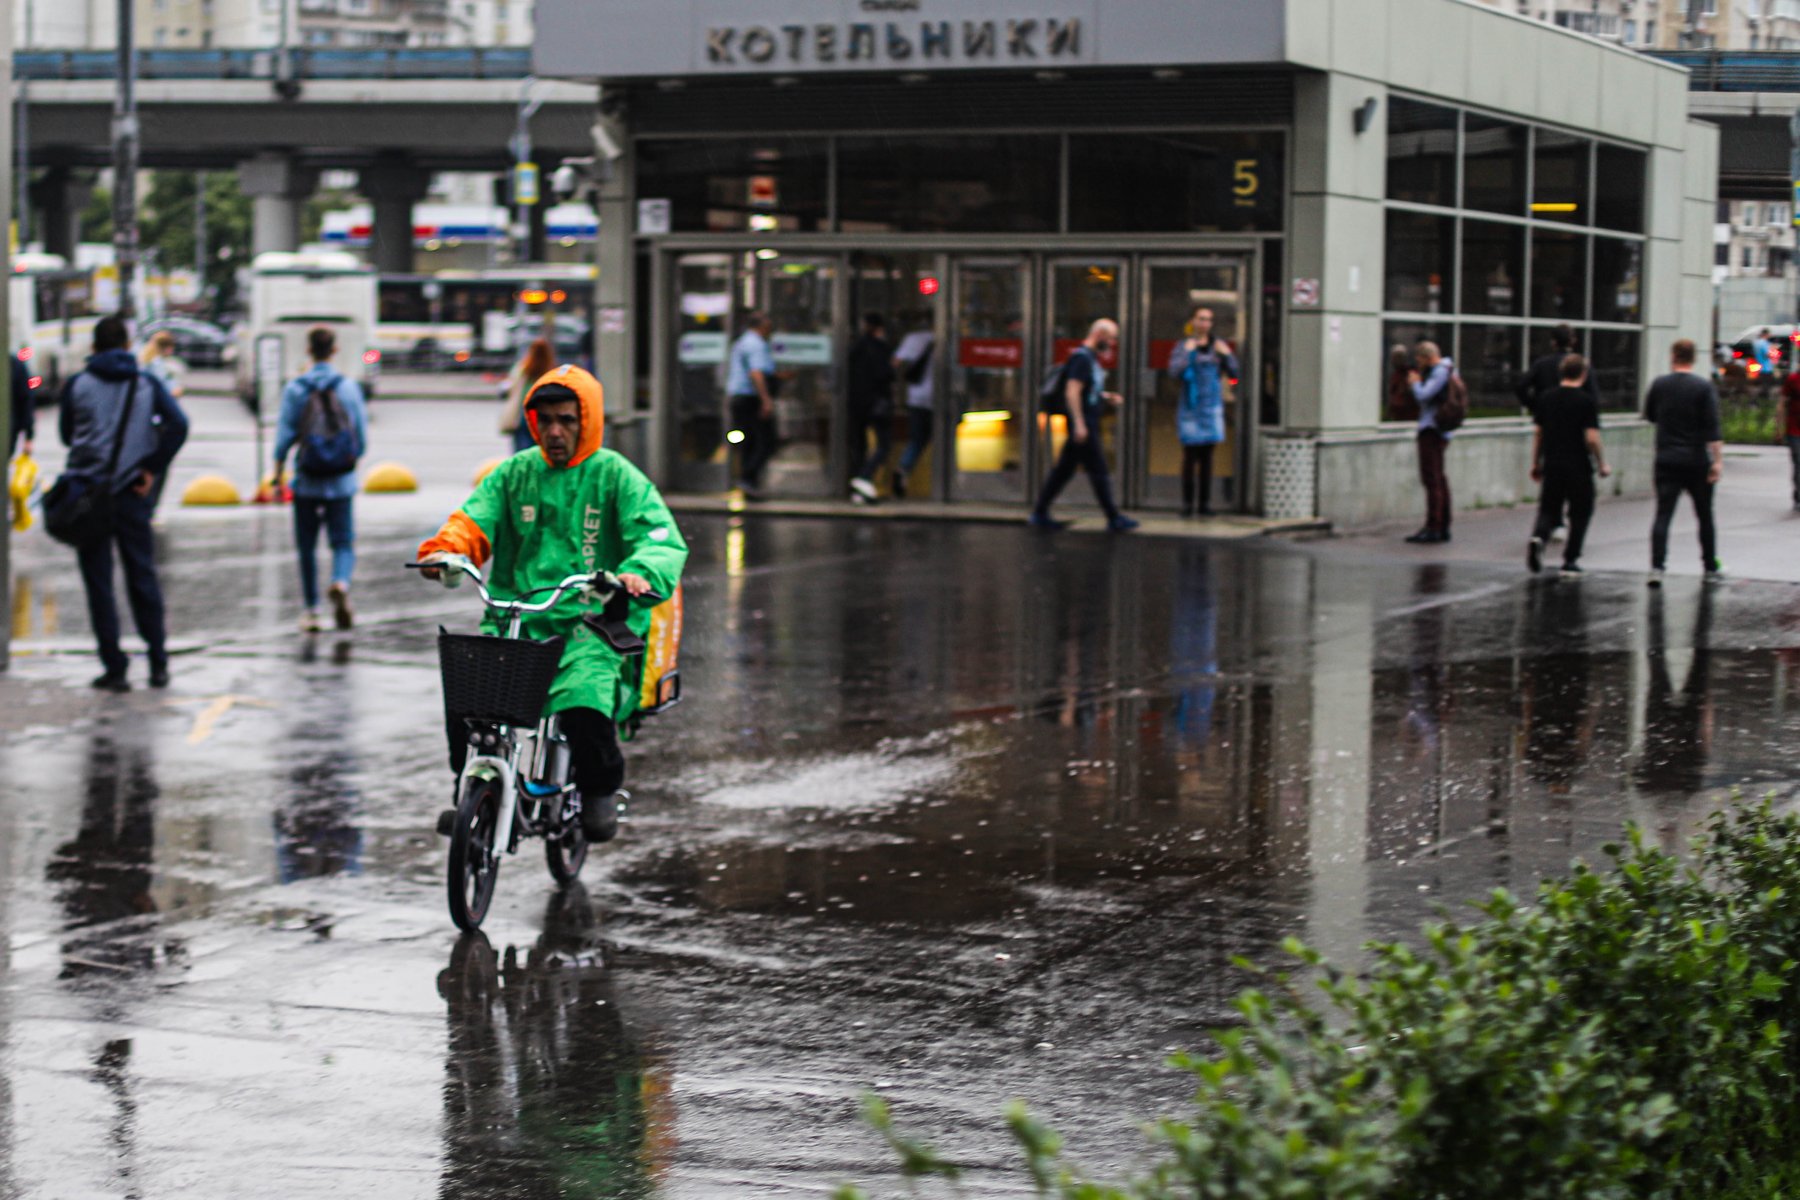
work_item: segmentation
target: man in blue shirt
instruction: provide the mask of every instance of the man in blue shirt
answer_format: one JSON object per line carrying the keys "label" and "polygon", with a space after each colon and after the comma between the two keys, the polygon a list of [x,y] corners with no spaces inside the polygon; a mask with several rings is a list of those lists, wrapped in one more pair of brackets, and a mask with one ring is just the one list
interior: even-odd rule
{"label": "man in blue shirt", "polygon": [[768,340],[773,328],[771,320],[763,312],[753,311],[746,317],[746,330],[730,348],[727,387],[730,417],[728,440],[739,447],[737,486],[747,498],[755,498],[761,486],[763,472],[775,449],[774,397],[778,386],[775,361]]}
{"label": "man in blue shirt", "polygon": [[1059,373],[1069,432],[1056,462],[1040,490],[1039,500],[1029,518],[1030,526],[1054,531],[1068,524],[1050,517],[1050,506],[1078,469],[1086,470],[1097,500],[1107,517],[1109,530],[1122,533],[1137,528],[1139,523],[1118,510],[1112,491],[1109,471],[1101,441],[1100,423],[1105,406],[1120,407],[1124,399],[1118,394],[1105,391],[1106,371],[1100,359],[1116,347],[1120,335],[1117,323],[1104,318],[1094,322],[1085,340],[1071,355]]}
{"label": "man in blue shirt", "polygon": [[1416,439],[1421,482],[1426,494],[1427,513],[1425,526],[1405,540],[1412,543],[1432,544],[1451,541],[1451,493],[1445,466],[1445,454],[1451,434],[1439,430],[1437,416],[1455,370],[1453,360],[1442,356],[1439,346],[1429,341],[1421,341],[1415,349],[1416,369],[1409,383],[1419,409]]}
{"label": "man in blue shirt", "polygon": [[[304,607],[301,623],[302,632],[313,633],[323,630],[315,551],[322,523],[332,550],[332,579],[328,590],[338,630],[349,630],[354,622],[348,594],[355,560],[353,506],[357,483],[354,466],[367,447],[366,403],[359,385],[336,372],[330,364],[336,350],[335,334],[323,325],[308,332],[308,347],[314,366],[288,384],[283,394],[274,453],[275,473],[279,481],[289,452],[299,448],[292,488],[295,531]],[[344,449],[348,464],[318,462],[319,450],[330,446],[331,435],[346,428],[352,436]]]}

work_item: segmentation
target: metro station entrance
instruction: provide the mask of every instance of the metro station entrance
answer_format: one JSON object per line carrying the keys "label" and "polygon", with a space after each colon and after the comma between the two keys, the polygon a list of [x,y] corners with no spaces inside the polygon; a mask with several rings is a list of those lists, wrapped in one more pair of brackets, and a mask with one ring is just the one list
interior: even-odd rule
{"label": "metro station entrance", "polygon": [[[768,495],[841,497],[870,440],[855,445],[844,394],[847,357],[865,312],[883,314],[891,344],[910,353],[895,383],[888,466],[875,481],[885,496],[912,439],[923,443],[904,484],[910,498],[1027,505],[1067,435],[1066,420],[1041,411],[1040,389],[1102,316],[1120,322],[1121,344],[1103,360],[1108,390],[1124,394],[1125,406],[1102,422],[1100,433],[1119,497],[1129,508],[1174,509],[1181,503],[1182,450],[1175,421],[1183,385],[1166,371],[1196,306],[1213,310],[1214,333],[1236,349],[1243,378],[1226,384],[1224,441],[1213,449],[1213,508],[1224,512],[1246,508],[1251,449],[1241,399],[1259,366],[1251,281],[1261,278],[1254,241],[1178,253],[983,252],[960,249],[738,249],[664,253],[658,330],[674,453],[674,485],[682,491],[723,491],[734,477],[726,392],[729,349],[752,309],[767,311],[776,326],[770,342],[781,381],[775,406],[778,448],[763,481]],[[1080,507],[1094,502],[1085,480],[1076,480],[1059,503]]]}

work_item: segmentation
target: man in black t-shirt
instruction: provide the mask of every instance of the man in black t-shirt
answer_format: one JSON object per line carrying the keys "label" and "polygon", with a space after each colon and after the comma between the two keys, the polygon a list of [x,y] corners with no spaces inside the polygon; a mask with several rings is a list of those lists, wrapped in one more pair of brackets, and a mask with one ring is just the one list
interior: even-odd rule
{"label": "man in black t-shirt", "polygon": [[1705,579],[1708,583],[1722,580],[1712,509],[1713,491],[1722,473],[1722,443],[1719,396],[1711,381],[1694,371],[1696,348],[1690,339],[1679,339],[1671,347],[1672,372],[1656,379],[1649,390],[1643,415],[1656,426],[1654,478],[1657,506],[1652,532],[1652,562],[1648,585],[1661,587],[1665,567],[1669,526],[1682,492],[1690,496],[1698,521]]}
{"label": "man in black t-shirt", "polygon": [[1538,516],[1528,550],[1528,566],[1534,574],[1541,570],[1544,545],[1553,531],[1563,523],[1566,508],[1569,533],[1564,547],[1563,578],[1580,578],[1579,557],[1596,502],[1595,465],[1603,478],[1611,475],[1611,468],[1605,462],[1601,442],[1598,406],[1588,386],[1588,363],[1578,354],[1567,354],[1559,365],[1560,387],[1540,394],[1534,409],[1536,427],[1533,440],[1531,478],[1541,484]]}

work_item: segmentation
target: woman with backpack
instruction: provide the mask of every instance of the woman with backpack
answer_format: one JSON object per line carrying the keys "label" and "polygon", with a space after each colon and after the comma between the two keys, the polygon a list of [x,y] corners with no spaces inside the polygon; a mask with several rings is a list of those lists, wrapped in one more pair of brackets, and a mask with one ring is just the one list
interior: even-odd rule
{"label": "woman with backpack", "polygon": [[355,466],[368,447],[366,402],[358,384],[331,368],[337,344],[333,331],[321,325],[308,332],[308,350],[314,366],[287,385],[283,395],[274,452],[275,478],[280,481],[290,450],[296,454],[292,487],[295,530],[304,607],[300,628],[307,633],[323,631],[315,549],[323,525],[332,551],[332,573],[328,593],[337,629],[350,630],[354,621],[348,593],[354,564],[353,500],[357,489]]}

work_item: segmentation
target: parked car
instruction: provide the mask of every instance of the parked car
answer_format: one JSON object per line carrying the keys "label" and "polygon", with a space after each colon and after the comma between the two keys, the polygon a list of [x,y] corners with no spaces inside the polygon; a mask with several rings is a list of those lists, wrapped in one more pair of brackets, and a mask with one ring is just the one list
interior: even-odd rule
{"label": "parked car", "polygon": [[176,338],[176,356],[192,368],[224,368],[235,364],[238,350],[230,334],[219,326],[191,317],[173,316],[146,323],[141,329],[140,340],[146,340],[154,334],[166,330]]}

